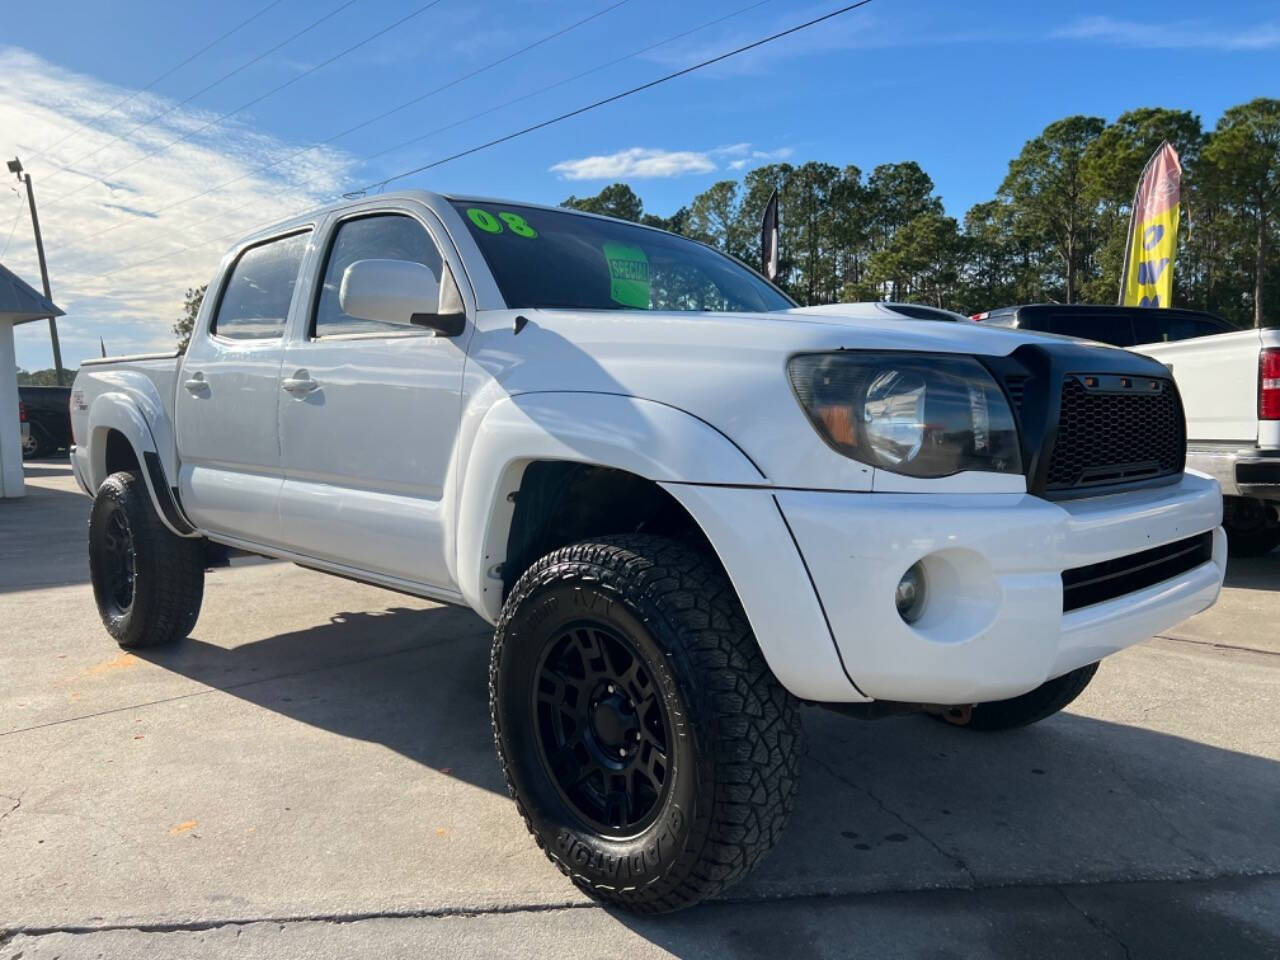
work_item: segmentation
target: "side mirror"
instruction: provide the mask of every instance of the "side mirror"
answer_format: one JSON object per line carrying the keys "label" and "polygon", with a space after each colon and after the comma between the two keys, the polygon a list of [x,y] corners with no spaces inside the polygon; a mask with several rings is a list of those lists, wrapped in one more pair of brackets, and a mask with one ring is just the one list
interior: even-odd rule
{"label": "side mirror", "polygon": [[[355,318],[393,324],[414,324],[432,329],[445,336],[457,336],[465,328],[465,315],[459,310],[441,313],[442,283],[430,268],[418,262],[386,259],[369,259],[352,262],[344,271],[339,292],[339,302],[343,312]],[[456,301],[456,297],[446,297],[446,301]],[[447,282],[452,287],[452,277]]]}

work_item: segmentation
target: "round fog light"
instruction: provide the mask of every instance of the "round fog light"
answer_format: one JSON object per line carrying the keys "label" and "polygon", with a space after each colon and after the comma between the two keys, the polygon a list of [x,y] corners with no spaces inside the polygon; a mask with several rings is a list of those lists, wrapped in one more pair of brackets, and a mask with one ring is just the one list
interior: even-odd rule
{"label": "round fog light", "polygon": [[901,578],[895,590],[895,601],[898,613],[906,623],[913,623],[918,620],[923,610],[925,598],[925,575],[921,563],[917,562],[911,566]]}

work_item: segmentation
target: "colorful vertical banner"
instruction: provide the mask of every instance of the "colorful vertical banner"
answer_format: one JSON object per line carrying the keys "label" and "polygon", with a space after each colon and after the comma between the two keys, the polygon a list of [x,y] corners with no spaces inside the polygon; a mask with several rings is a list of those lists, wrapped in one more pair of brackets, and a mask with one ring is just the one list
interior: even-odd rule
{"label": "colorful vertical banner", "polygon": [[1167,307],[1172,306],[1172,281],[1180,207],[1181,164],[1174,148],[1166,140],[1150,158],[1141,175],[1135,195],[1121,283],[1120,302],[1124,306]]}

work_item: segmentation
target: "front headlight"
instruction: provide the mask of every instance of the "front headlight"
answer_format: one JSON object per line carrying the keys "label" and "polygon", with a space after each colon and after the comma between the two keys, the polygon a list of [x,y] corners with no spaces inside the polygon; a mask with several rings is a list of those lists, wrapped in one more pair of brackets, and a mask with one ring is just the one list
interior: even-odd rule
{"label": "front headlight", "polygon": [[937,478],[969,470],[1008,473],[1022,473],[1016,424],[1005,395],[990,373],[975,358],[945,354],[893,353],[844,351],[836,353],[798,355],[789,361],[788,371],[794,390],[817,430],[837,451],[869,465],[916,477]]}

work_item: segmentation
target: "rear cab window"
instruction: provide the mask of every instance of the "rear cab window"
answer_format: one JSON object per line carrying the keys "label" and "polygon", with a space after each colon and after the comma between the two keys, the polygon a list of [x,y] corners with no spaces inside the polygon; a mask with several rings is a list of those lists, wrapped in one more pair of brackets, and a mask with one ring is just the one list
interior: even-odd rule
{"label": "rear cab window", "polygon": [[224,285],[210,328],[210,333],[221,338],[237,340],[255,340],[278,339],[283,335],[305,252],[310,238],[310,229],[256,244],[246,249],[239,255]]}
{"label": "rear cab window", "polygon": [[1125,315],[1102,313],[1097,315],[1087,314],[1061,314],[1050,316],[1044,326],[1047,332],[1089,340],[1121,347],[1127,347],[1135,344],[1133,327],[1129,317]]}
{"label": "rear cab window", "polygon": [[1134,316],[1133,322],[1137,344],[1149,344],[1179,341],[1230,332],[1230,328],[1225,324],[1206,318],[1190,316],[1160,316],[1161,311],[1153,311],[1153,316]]}

